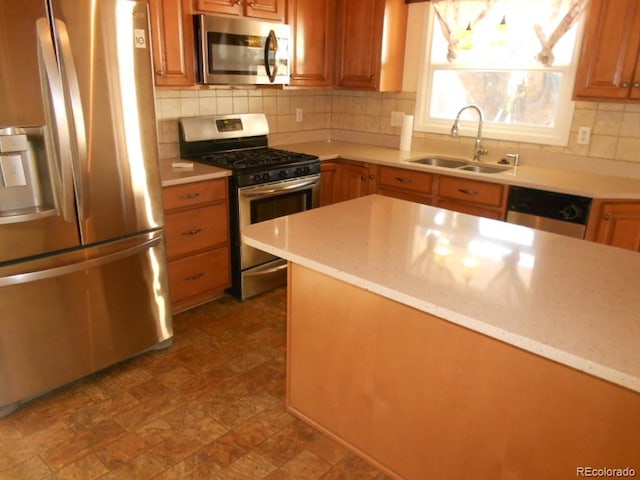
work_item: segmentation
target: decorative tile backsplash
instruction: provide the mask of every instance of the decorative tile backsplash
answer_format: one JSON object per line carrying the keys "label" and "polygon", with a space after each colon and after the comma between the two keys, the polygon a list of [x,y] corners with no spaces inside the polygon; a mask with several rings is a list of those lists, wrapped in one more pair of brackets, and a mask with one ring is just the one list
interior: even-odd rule
{"label": "decorative tile backsplash", "polygon": [[[157,89],[156,104],[159,127],[160,155],[164,159],[178,156],[177,118],[188,116],[262,112],[267,115],[271,133],[276,137],[305,139],[334,138],[346,139],[351,135],[361,138],[365,135],[368,142],[383,145],[398,145],[401,128],[390,126],[391,111],[414,114],[416,97],[415,93],[385,93],[322,89],[296,90],[252,87],[242,88],[221,87],[217,88],[181,90]],[[577,102],[572,124],[569,145],[565,147],[485,140],[485,146],[492,152],[520,151],[525,164],[529,156],[531,162],[540,162],[544,158],[543,165],[591,170],[603,173],[621,174],[620,165],[624,167],[622,174],[640,175],[640,104]],[[448,135],[414,132],[414,140],[428,144],[438,144],[440,149],[468,139],[452,139]],[[577,144],[578,127],[591,127],[591,142],[587,145]],[[301,121],[296,120],[297,109],[302,109]]]}

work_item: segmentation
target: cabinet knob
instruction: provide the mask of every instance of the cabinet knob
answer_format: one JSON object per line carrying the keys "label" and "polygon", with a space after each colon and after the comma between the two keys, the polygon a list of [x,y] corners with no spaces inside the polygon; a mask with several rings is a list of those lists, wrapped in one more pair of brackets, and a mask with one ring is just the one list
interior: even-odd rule
{"label": "cabinet knob", "polygon": [[480,192],[474,190],[463,188],[459,188],[458,191],[464,194],[469,195],[476,195]]}
{"label": "cabinet knob", "polygon": [[370,75],[369,77],[369,81],[370,79],[371,81],[375,80],[375,76],[374,75]]}
{"label": "cabinet knob", "polygon": [[640,82],[634,82],[633,85],[634,88],[640,88]]}
{"label": "cabinet knob", "polygon": [[370,176],[369,174],[369,179],[372,180],[376,179],[375,178],[375,177],[372,173]]}
{"label": "cabinet knob", "polygon": [[604,220],[606,221],[610,221],[612,218],[611,214],[605,214],[603,217]]}
{"label": "cabinet knob", "polygon": [[629,82],[622,82],[621,86],[624,88],[628,88],[629,86]]}
{"label": "cabinet knob", "polygon": [[367,176],[366,175],[362,175],[361,178],[362,181],[367,180]]}
{"label": "cabinet knob", "polygon": [[249,1],[248,4],[249,7],[252,8],[254,7],[255,3],[253,1]]}

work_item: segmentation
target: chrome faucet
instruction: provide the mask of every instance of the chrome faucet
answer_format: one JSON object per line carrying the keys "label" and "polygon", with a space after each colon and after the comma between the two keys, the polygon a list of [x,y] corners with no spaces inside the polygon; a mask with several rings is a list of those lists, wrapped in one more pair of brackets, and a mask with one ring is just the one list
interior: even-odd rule
{"label": "chrome faucet", "polygon": [[451,129],[451,136],[455,138],[458,137],[459,131],[458,126],[461,114],[464,110],[469,108],[474,109],[478,112],[479,118],[478,128],[476,137],[475,144],[473,159],[475,161],[480,161],[481,156],[487,154],[488,152],[482,145],[482,137],[483,115],[482,110],[476,105],[471,104],[464,107],[459,111],[457,115],[453,125]]}

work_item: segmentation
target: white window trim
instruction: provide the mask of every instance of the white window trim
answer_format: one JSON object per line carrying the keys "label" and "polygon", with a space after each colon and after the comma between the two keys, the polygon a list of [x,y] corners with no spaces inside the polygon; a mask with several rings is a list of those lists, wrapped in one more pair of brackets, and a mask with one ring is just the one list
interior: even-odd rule
{"label": "white window trim", "polygon": [[[576,25],[578,29],[573,54],[573,61],[565,71],[567,76],[560,93],[560,98],[568,99],[559,106],[558,116],[556,126],[552,129],[541,127],[505,125],[499,125],[485,121],[483,128],[483,138],[558,146],[567,146],[569,142],[573,117],[575,109],[575,103],[572,98],[579,53],[584,27],[584,15]],[[414,130],[429,133],[450,134],[454,118],[445,120],[441,119],[430,119],[429,114],[431,85],[430,56],[435,14],[430,3],[428,7],[424,9],[423,25],[427,25],[426,34],[421,51],[417,90]],[[468,122],[461,122],[459,132],[461,136],[475,137],[477,130],[477,122]],[[541,66],[535,69],[548,71],[554,68]],[[466,106],[461,103],[460,108]]]}

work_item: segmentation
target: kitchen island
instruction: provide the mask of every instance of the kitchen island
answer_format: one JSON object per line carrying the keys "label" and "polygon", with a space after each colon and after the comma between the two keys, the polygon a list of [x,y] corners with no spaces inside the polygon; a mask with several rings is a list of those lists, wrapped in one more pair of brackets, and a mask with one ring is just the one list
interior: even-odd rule
{"label": "kitchen island", "polygon": [[640,315],[640,259],[636,253],[490,220],[377,195],[373,195],[249,226],[244,232],[246,242],[289,260],[287,382],[287,406],[295,414],[335,438],[394,478],[415,479],[442,478],[573,478],[590,468],[632,469],[640,475]]}

